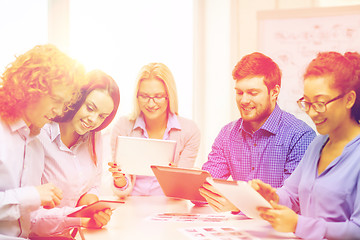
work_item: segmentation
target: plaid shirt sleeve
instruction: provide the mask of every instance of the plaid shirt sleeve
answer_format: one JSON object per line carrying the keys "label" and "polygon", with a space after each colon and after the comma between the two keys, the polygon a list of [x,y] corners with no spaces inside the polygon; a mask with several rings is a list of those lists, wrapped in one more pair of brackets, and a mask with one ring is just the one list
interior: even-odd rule
{"label": "plaid shirt sleeve", "polygon": [[227,150],[228,148],[229,150],[229,144],[228,146],[230,128],[228,124],[226,126],[222,128],[220,132],[216,138],[212,146],[212,149],[208,157],[208,161],[203,164],[202,169],[207,171],[211,174],[213,178],[223,179],[227,179],[231,175],[230,172],[230,168],[228,164],[229,154],[226,154]]}
{"label": "plaid shirt sleeve", "polygon": [[291,144],[291,146],[289,150],[289,154],[287,156],[287,160],[285,164],[283,180],[287,179],[295,169],[298,165],[302,158],[305,152],[312,141],[315,138],[316,134],[314,131],[308,130],[310,131],[301,132],[300,134],[294,135],[293,140]]}

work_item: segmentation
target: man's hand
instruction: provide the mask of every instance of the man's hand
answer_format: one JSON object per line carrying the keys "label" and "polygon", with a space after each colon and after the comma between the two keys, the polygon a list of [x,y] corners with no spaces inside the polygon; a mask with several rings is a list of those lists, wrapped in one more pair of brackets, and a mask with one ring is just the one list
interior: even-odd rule
{"label": "man's hand", "polygon": [[205,182],[201,188],[199,190],[201,195],[204,197],[211,207],[215,209],[215,211],[220,212],[224,212],[228,211],[239,212],[239,209],[238,209],[229,201],[218,192],[213,186],[206,182]]}

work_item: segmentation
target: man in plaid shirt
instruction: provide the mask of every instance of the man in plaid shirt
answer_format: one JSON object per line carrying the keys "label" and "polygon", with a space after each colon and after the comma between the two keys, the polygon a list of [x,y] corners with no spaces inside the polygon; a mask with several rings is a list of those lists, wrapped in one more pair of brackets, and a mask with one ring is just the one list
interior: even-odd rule
{"label": "man in plaid shirt", "polygon": [[285,179],[294,171],[310,143],[316,135],[311,127],[291,114],[281,110],[277,103],[277,99],[280,91],[281,81],[281,72],[277,64],[270,58],[257,51],[242,58],[235,67],[233,71],[233,77],[236,82],[235,86],[237,106],[241,114],[241,118],[228,124],[223,127],[215,140],[207,162],[202,166],[203,170],[209,171],[213,178],[227,179],[231,176],[235,180],[247,181],[253,179],[260,179],[274,187],[281,187]]}

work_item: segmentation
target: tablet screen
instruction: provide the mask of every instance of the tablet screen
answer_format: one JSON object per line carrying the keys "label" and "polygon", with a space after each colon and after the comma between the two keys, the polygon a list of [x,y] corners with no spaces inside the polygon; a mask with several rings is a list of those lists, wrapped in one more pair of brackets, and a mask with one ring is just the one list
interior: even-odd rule
{"label": "tablet screen", "polygon": [[170,162],[173,162],[175,153],[176,145],[176,141],[172,140],[166,140],[143,138],[122,136],[118,136],[116,146],[115,160],[122,170],[123,171],[128,174],[151,176],[153,176],[153,172],[150,167],[152,165],[163,165],[168,166]]}
{"label": "tablet screen", "polygon": [[89,205],[85,206],[79,210],[76,211],[68,215],[68,217],[86,217],[91,218],[96,212],[101,211],[107,209],[115,210],[118,206],[124,203],[125,202],[119,201],[114,201],[100,200],[98,201],[93,203]]}

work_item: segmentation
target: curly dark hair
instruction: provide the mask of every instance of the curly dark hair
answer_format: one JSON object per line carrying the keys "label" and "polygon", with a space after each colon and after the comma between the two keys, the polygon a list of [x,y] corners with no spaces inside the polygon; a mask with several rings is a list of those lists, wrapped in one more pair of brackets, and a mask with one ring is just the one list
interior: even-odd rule
{"label": "curly dark hair", "polygon": [[304,79],[311,77],[328,76],[333,76],[331,84],[335,88],[340,90],[341,92],[346,93],[352,90],[356,91],[356,100],[351,110],[351,117],[358,122],[360,121],[360,54],[356,52],[347,52],[343,55],[337,52],[322,52],[318,53],[317,57],[311,61],[306,70],[304,75]]}

